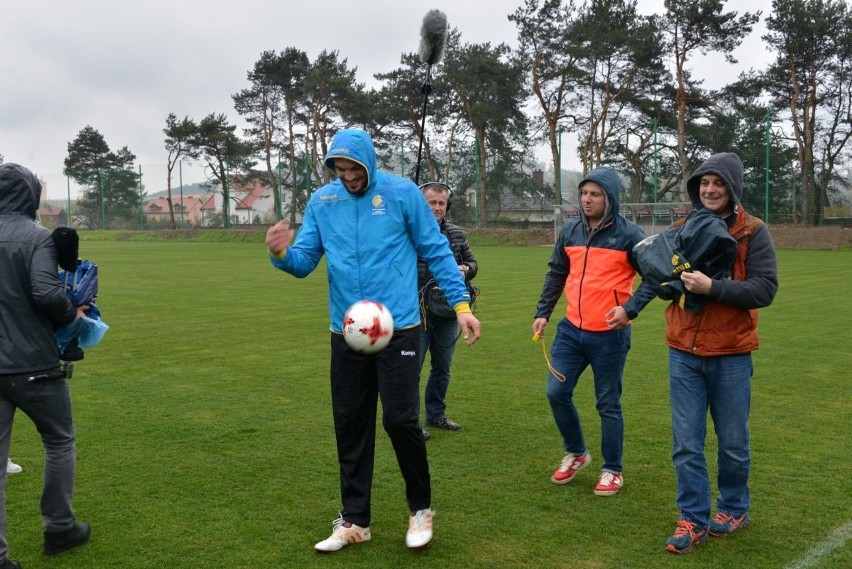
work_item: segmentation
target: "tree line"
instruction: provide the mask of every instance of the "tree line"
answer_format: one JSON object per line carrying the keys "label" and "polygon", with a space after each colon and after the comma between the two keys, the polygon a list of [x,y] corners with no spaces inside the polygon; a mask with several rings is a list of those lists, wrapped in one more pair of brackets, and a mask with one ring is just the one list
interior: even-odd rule
{"label": "tree line", "polygon": [[[399,68],[375,75],[376,88],[357,82],[356,68],[337,51],[323,51],[313,60],[298,47],[264,51],[247,72],[247,85],[232,95],[234,109],[247,126],[240,133],[224,113],[215,112],[199,119],[168,114],[163,128],[169,204],[175,167],[182,158],[203,163],[211,181],[223,188],[223,224],[228,227],[232,177],[259,178],[275,188],[275,213],[296,222],[313,188],[329,181],[331,174],[321,163],[332,135],[341,127],[362,127],[373,135],[383,166],[475,190],[481,226],[488,224],[491,206],[505,191],[521,194],[532,185],[533,147],[546,144],[557,182],[542,191],[547,199],[560,204],[562,133],[572,134],[583,172],[604,164],[615,166],[628,179],[626,202],[682,201],[687,176],[710,152],[731,151],[761,159],[747,162],[746,184],[761,189],[765,166],[772,170],[770,204],[757,191],[743,199],[751,210],[777,212],[795,223],[822,224],[824,207],[849,183],[838,172],[850,163],[852,127],[852,10],[845,0],[773,0],[762,39],[773,60],[765,68],[744,72],[720,89],[706,89],[690,65],[698,54],[719,53],[734,64],[732,53],[752,31],[762,13],[729,11],[724,0],[665,0],[662,14],[639,15],[636,0],[524,0],[508,18],[517,28],[517,45],[465,42],[458,28],[448,30],[444,58],[424,82],[424,64],[416,53],[401,53]],[[64,173],[86,188],[76,211],[96,227],[107,210],[113,219],[133,219],[139,212],[141,175],[133,171],[134,156],[127,147],[113,152],[98,131],[87,125],[69,145]],[[428,122],[422,120],[428,95]]]}

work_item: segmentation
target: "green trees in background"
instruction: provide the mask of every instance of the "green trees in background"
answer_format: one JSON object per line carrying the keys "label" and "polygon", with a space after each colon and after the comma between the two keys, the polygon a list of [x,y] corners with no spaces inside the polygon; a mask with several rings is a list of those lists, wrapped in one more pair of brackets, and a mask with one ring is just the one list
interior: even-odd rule
{"label": "green trees in background", "polygon": [[228,229],[231,225],[230,206],[231,197],[230,188],[232,174],[251,171],[255,163],[254,157],[256,148],[249,142],[243,141],[236,133],[237,126],[230,124],[225,114],[210,113],[199,122],[194,136],[189,139],[189,145],[205,163],[212,180],[218,181],[219,185],[222,189],[222,213],[223,226]]}
{"label": "green trees in background", "polygon": [[[246,126],[240,136],[225,114],[215,112],[198,121],[169,114],[164,131],[170,194],[173,169],[180,157],[204,161],[210,179],[220,181],[224,193],[223,224],[229,226],[229,176],[259,177],[275,189],[275,215],[297,221],[313,188],[328,181],[331,175],[321,162],[333,133],[343,127],[361,127],[373,134],[382,166],[413,177],[419,141],[423,139],[422,177],[450,183],[472,200],[476,224],[485,225],[499,216],[504,195],[534,197],[547,207],[561,201],[565,149],[576,155],[583,172],[602,164],[614,165],[628,179],[625,202],[682,201],[686,177],[711,152],[734,150],[745,159],[751,209],[785,220],[820,225],[825,206],[839,197],[838,189],[849,183],[837,173],[852,164],[852,11],[844,0],[773,0],[764,41],[776,58],[766,69],[750,70],[716,90],[705,88],[693,64],[697,56],[716,53],[733,63],[732,52],[758,23],[761,13],[735,12],[736,4],[725,0],[665,0],[663,13],[648,16],[637,13],[637,0],[519,0],[519,7],[506,17],[517,26],[517,49],[501,44],[465,42],[458,29],[450,27],[443,61],[432,69],[425,127],[421,133],[425,66],[416,53],[401,53],[399,68],[375,75],[376,86],[369,89],[357,81],[357,69],[336,51],[322,51],[313,60],[298,47],[263,52],[247,73],[247,86],[233,95],[234,108]],[[70,146],[66,167],[74,179],[91,189],[105,187],[104,197],[90,190],[81,210],[97,226],[105,202],[131,210],[139,196],[127,149],[112,153],[98,133],[88,126]],[[543,144],[548,148],[554,183],[544,185],[531,174],[540,167],[531,149]],[[455,214],[465,213],[465,199],[456,202]],[[110,215],[125,215],[120,207]]]}
{"label": "green trees in background", "polygon": [[664,47],[668,56],[674,61],[675,99],[677,114],[677,155],[681,168],[681,198],[686,197],[686,181],[695,164],[701,160],[687,154],[687,124],[688,108],[704,106],[712,100],[713,94],[700,92],[700,82],[693,80],[693,76],[686,64],[698,53],[704,54],[715,52],[724,53],[725,60],[730,63],[736,62],[731,53],[753,29],[753,25],[758,21],[760,13],[745,13],[739,17],[737,12],[724,12],[725,0],[665,0],[665,12],[660,18],[660,24],[664,37]]}
{"label": "green trees in background", "polygon": [[181,158],[198,159],[199,155],[198,149],[193,146],[193,141],[198,132],[198,127],[188,116],[178,122],[175,113],[170,113],[166,120],[166,127],[162,130],[165,135],[165,147],[168,153],[167,166],[167,202],[169,206],[170,222],[172,229],[177,228],[172,198],[172,185],[174,169],[178,164]]}
{"label": "green trees in background", "polygon": [[773,12],[767,21],[768,33],[763,37],[776,56],[765,75],[773,108],[785,111],[784,116],[790,120],[800,173],[799,183],[791,185],[793,220],[816,225],[820,224],[827,201],[837,168],[842,162],[849,164],[847,144],[852,136],[852,10],[845,0],[773,0]]}
{"label": "green trees in background", "polygon": [[288,186],[290,198],[288,212],[291,221],[295,221],[296,215],[304,210],[310,187],[328,180],[329,174],[321,167],[321,157],[325,154],[331,135],[343,124],[351,123],[364,115],[366,106],[360,96],[364,87],[355,82],[357,68],[350,68],[346,59],[340,59],[337,51],[322,51],[313,63],[304,52],[294,47],[289,47],[279,53],[265,50],[248,75],[250,87],[233,95],[235,108],[248,125],[244,132],[247,142],[257,151],[264,166],[261,176],[270,186],[279,189],[275,193],[275,211],[279,218],[284,217],[282,191],[283,186]]}
{"label": "green trees in background", "polygon": [[[482,213],[488,212],[488,201],[491,195],[496,198],[497,183],[489,183],[488,166],[494,168],[510,165],[513,170],[523,164],[524,156],[528,153],[527,118],[523,111],[525,96],[523,89],[523,69],[520,61],[504,43],[493,46],[489,43],[460,44],[460,34],[455,32],[450,34],[443,71],[443,79],[454,96],[452,110],[455,117],[466,124],[474,136],[476,152],[478,209]],[[478,219],[481,226],[487,226],[487,216],[483,215]]]}
{"label": "green trees in background", "polygon": [[68,155],[64,162],[64,174],[86,189],[77,202],[75,217],[88,228],[103,228],[109,225],[113,227],[130,227],[135,223],[144,197],[140,191],[141,181],[133,166],[136,157],[126,146],[116,151],[112,151],[101,133],[90,126],[86,126],[80,131],[75,139],[68,144]]}

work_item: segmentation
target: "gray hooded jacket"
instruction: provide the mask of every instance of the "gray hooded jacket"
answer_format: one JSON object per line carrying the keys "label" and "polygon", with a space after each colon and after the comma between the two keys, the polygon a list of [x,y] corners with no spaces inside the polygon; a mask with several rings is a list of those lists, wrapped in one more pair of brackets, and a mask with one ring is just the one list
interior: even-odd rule
{"label": "gray hooded jacket", "polygon": [[0,375],[17,375],[54,369],[60,365],[59,352],[54,339],[54,327],[73,322],[76,312],[72,304],[66,297],[58,276],[57,253],[50,231],[34,222],[40,198],[41,185],[30,171],[18,164],[0,164],[0,288]]}
{"label": "gray hooded jacket", "polygon": [[[748,277],[742,281],[730,279],[715,279],[707,297],[743,309],[753,309],[768,306],[773,300],[778,288],[777,263],[774,245],[768,227],[761,222],[749,233],[747,256],[745,260],[745,273]],[[687,192],[694,207],[700,210],[703,206],[700,197],[700,178],[706,174],[715,174],[721,177],[729,188],[735,204],[734,213],[724,219],[730,231],[734,231],[739,219],[743,218],[747,213],[741,202],[743,194],[743,163],[737,154],[726,152],[712,155],[693,172],[687,182]],[[744,237],[734,235],[739,241]]]}

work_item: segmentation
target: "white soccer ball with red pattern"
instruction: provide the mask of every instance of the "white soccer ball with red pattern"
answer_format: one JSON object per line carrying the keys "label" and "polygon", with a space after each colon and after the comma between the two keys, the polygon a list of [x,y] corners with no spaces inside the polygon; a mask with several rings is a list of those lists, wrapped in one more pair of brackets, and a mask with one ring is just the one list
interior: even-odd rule
{"label": "white soccer ball with red pattern", "polygon": [[367,354],[374,354],[386,347],[393,335],[393,318],[389,310],[382,304],[376,301],[362,300],[351,305],[345,314],[342,327],[344,339],[353,350]]}

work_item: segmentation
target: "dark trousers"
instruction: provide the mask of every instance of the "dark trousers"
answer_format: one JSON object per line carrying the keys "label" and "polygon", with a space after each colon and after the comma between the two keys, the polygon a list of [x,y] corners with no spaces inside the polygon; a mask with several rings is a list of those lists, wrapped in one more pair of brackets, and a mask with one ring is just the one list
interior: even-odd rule
{"label": "dark trousers", "polygon": [[7,557],[5,501],[6,469],[15,411],[19,408],[32,420],[41,436],[45,452],[44,475],[41,499],[41,511],[44,529],[48,531],[59,531],[71,528],[75,521],[72,505],[75,480],[76,458],[76,436],[72,416],[72,409],[69,386],[65,379],[46,381],[29,381],[24,377],[0,376],[0,560]]}
{"label": "dark trousers", "polygon": [[405,484],[407,502],[411,512],[427,508],[431,505],[430,477],[425,444],[420,430],[417,412],[420,354],[420,328],[396,330],[388,346],[376,354],[366,355],[355,352],[349,348],[341,334],[331,333],[331,384],[332,406],[339,462],[343,519],[363,527],[369,526],[371,518],[371,492],[375,451],[377,404],[380,396],[383,410],[382,424],[391,441]]}

